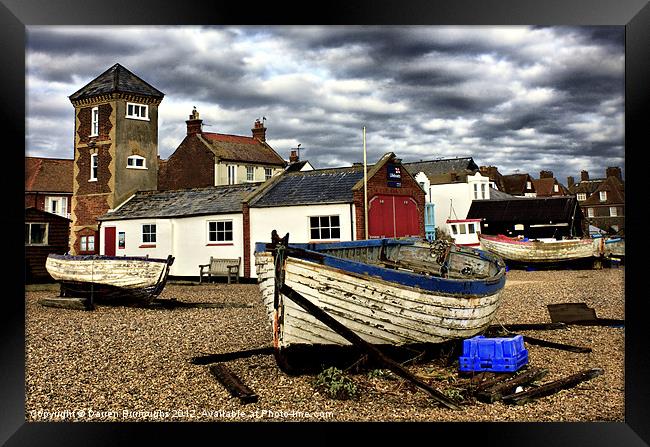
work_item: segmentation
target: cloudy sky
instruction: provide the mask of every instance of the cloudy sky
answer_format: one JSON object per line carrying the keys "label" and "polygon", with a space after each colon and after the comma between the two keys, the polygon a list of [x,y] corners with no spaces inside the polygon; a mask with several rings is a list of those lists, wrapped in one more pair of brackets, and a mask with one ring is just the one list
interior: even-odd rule
{"label": "cloudy sky", "polygon": [[248,135],[256,118],[266,117],[267,141],[284,158],[300,143],[302,159],[308,159],[317,168],[345,166],[363,159],[363,129],[365,125],[369,163],[391,150],[406,162],[471,156],[478,165],[496,165],[502,174],[527,173],[538,179],[540,170],[551,170],[564,185],[568,175],[579,179],[581,170],[588,170],[592,178],[603,176],[607,166],[624,166],[624,26],[565,27],[475,26],[326,26],[217,27],[155,26],[140,27],[28,26],[26,56],[27,156],[73,158],[74,109],[67,97],[118,62],[166,94],[159,110],[159,153],[165,159],[173,152],[186,134],[185,121],[195,105],[204,121],[204,131]]}

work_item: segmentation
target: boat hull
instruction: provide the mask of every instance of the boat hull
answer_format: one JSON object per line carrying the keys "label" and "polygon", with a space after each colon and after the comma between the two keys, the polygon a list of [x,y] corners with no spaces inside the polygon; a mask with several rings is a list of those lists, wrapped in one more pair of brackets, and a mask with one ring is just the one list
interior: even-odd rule
{"label": "boat hull", "polygon": [[[368,275],[358,274],[307,260],[288,257],[284,263],[284,283],[304,296],[369,343],[380,345],[436,344],[471,337],[485,330],[492,321],[498,308],[505,276],[499,277],[486,294],[465,294],[461,292],[438,292],[407,286]],[[273,329],[275,347],[280,350],[303,345],[317,346],[328,345],[347,346],[349,342],[316,319],[290,300],[280,294],[275,304],[275,271],[273,258],[270,252],[257,252],[256,262],[259,285],[270,323]]]}
{"label": "boat hull", "polygon": [[62,296],[89,298],[99,302],[106,301],[140,301],[149,302],[161,293],[167,281],[169,270],[174,258],[170,256],[166,259],[130,257],[49,255],[46,262],[46,267],[51,276],[61,284],[61,292]]}
{"label": "boat hull", "polygon": [[507,261],[522,263],[537,263],[541,264],[548,263],[556,263],[581,260],[598,257],[599,253],[598,243],[590,239],[565,240],[552,242],[528,241],[520,241],[505,237],[479,235],[481,249],[488,251],[499,256]]}

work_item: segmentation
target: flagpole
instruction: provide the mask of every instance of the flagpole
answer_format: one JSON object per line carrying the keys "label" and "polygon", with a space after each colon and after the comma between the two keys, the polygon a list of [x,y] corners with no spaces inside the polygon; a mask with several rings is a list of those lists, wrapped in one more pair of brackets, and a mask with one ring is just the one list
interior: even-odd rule
{"label": "flagpole", "polygon": [[368,240],[368,207],[367,184],[367,167],[366,144],[366,129],[364,125],[363,130],[363,147],[364,169],[364,215],[365,223],[364,227],[365,229],[365,239]]}

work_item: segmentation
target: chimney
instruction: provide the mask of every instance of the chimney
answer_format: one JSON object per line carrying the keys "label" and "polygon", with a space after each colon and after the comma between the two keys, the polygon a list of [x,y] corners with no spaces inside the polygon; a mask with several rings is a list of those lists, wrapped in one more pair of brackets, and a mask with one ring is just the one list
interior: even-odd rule
{"label": "chimney", "polygon": [[582,170],[581,173],[581,181],[587,181],[589,180],[589,176],[588,171],[584,170]]}
{"label": "chimney", "polygon": [[551,171],[542,170],[541,172],[540,170],[540,179],[547,178],[553,178],[553,172]]}
{"label": "chimney", "polygon": [[256,119],[255,124],[254,122],[254,127],[251,129],[252,131],[253,138],[256,138],[264,142],[265,142],[265,138],[266,130],[263,123],[260,119]]}
{"label": "chimney", "polygon": [[611,176],[615,177],[622,182],[622,176],[620,167],[608,167],[606,170],[606,177],[611,177]]}
{"label": "chimney", "polygon": [[574,178],[572,176],[568,176],[567,178],[567,182],[568,188],[571,188],[575,183]]}
{"label": "chimney", "polygon": [[298,152],[297,150],[291,150],[290,153],[289,161],[291,164],[295,163],[299,161],[299,157]]}
{"label": "chimney", "polygon": [[187,127],[187,135],[198,134],[202,134],[202,121],[199,117],[199,114],[195,106],[189,116],[189,120],[186,121]]}

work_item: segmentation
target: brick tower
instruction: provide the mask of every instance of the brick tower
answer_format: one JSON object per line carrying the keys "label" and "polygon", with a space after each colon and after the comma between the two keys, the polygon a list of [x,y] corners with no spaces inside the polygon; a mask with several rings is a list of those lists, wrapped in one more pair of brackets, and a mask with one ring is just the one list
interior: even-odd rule
{"label": "brick tower", "polygon": [[[99,237],[105,237],[106,243],[115,234],[99,234],[97,217],[118,206],[138,190],[157,190],[158,162],[158,106],[165,95],[119,64],[116,64],[69,97],[75,110],[74,177],[71,216],[70,248],[73,254],[99,253]],[[111,254],[109,245],[105,254]]]}

